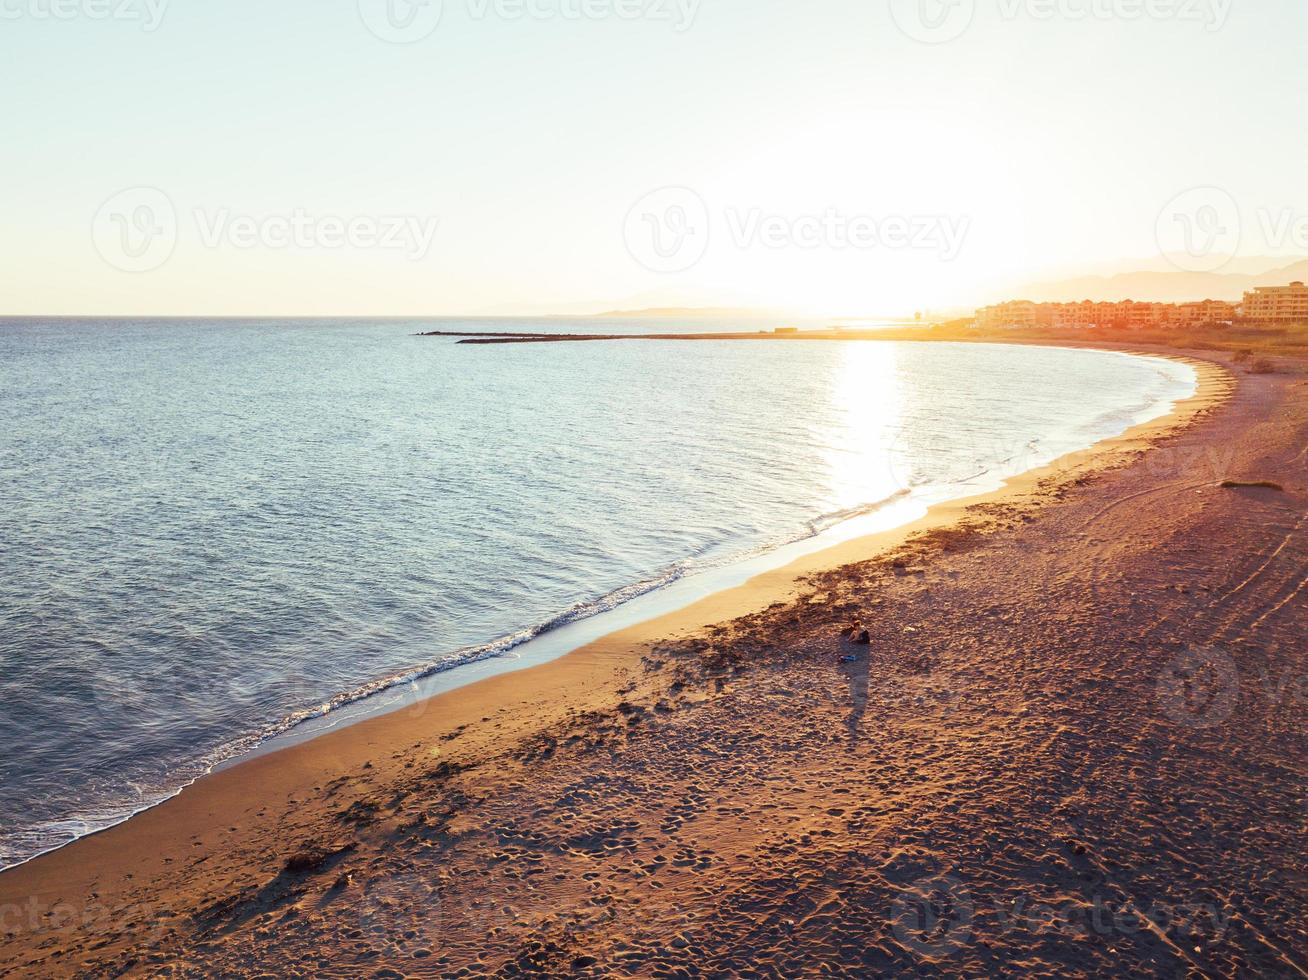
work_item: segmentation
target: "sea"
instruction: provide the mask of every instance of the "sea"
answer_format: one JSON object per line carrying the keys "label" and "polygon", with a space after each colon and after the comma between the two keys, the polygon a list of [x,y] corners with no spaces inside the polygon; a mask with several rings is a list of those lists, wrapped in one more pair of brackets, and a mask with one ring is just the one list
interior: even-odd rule
{"label": "sea", "polygon": [[7,319],[0,329],[0,869],[18,864],[160,803],[215,767],[415,698],[556,656],[622,622],[654,614],[831,541],[918,517],[932,503],[995,488],[1005,479],[1163,414],[1195,390],[1194,371],[1175,361],[1091,350],[961,343],[645,341],[479,346],[417,334],[432,330],[637,333],[771,328],[761,321],[543,319]]}

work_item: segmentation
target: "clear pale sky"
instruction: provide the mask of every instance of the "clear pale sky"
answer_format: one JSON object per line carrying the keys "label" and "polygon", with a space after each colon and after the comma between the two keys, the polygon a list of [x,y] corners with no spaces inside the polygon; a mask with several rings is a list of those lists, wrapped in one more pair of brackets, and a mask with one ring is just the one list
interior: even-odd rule
{"label": "clear pale sky", "polygon": [[[665,19],[613,17],[614,0],[590,0],[592,17],[565,18],[582,0],[541,0],[519,20],[504,16],[506,0],[446,0],[439,26],[413,44],[386,43],[366,27],[373,0],[171,0],[154,31],[144,0],[98,0],[136,18],[97,19],[97,0],[0,0],[0,120],[6,139],[0,162],[0,313],[164,314],[437,314],[703,304],[765,306],[827,314],[874,314],[971,305],[1036,277],[1158,261],[1158,217],[1179,192],[1215,186],[1240,209],[1243,255],[1303,254],[1292,239],[1267,240],[1260,214],[1307,218],[1308,3],[1286,0],[979,0],[961,36],[929,45],[900,30],[918,0],[700,0],[686,29],[674,0]],[[244,215],[260,221],[298,211],[314,218],[439,220],[431,247],[418,261],[396,248],[206,244],[203,225]],[[705,204],[709,235],[700,261],[672,272],[646,268],[624,233],[633,204],[660,187],[687,187]],[[126,188],[159,189],[177,210],[176,248],[157,269],[124,272],[97,249],[97,215]],[[843,247],[829,238],[767,241],[741,231],[751,217],[806,218],[964,222],[967,234],[955,256],[937,247]],[[923,0],[928,17],[962,10]],[[70,4],[71,20],[51,17],[50,4]]]}

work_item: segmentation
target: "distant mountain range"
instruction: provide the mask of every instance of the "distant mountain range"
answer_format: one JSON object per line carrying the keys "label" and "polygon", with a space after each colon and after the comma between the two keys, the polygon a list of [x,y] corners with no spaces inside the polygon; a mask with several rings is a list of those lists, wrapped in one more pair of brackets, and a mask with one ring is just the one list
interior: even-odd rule
{"label": "distant mountain range", "polygon": [[1308,259],[1258,273],[1224,272],[1199,273],[1176,270],[1131,271],[1108,276],[1086,276],[1035,284],[1027,287],[1024,295],[1011,297],[1039,302],[1074,302],[1084,300],[1115,302],[1126,300],[1162,302],[1182,302],[1209,299],[1239,302],[1245,292],[1259,286],[1284,285],[1292,281],[1308,281]]}
{"label": "distant mountain range", "polygon": [[[1265,256],[1236,256],[1217,272],[1186,272],[1169,263],[1166,256],[1102,264],[1096,273],[1013,286],[995,284],[978,306],[1020,298],[1039,302],[1118,301],[1188,302],[1208,299],[1240,302],[1245,292],[1259,286],[1285,285],[1292,281],[1308,281],[1308,258]],[[626,298],[627,306],[590,314],[578,310],[603,308],[597,303],[567,304],[550,308],[507,306],[481,311],[481,315],[587,317],[597,319],[678,319],[751,321],[759,323],[852,322],[856,320],[874,320],[883,326],[887,318],[866,313],[847,317],[817,317],[803,313],[735,306],[655,305],[662,296],[651,293]],[[933,310],[927,317],[928,322],[957,317],[970,317],[974,307],[952,306]]]}

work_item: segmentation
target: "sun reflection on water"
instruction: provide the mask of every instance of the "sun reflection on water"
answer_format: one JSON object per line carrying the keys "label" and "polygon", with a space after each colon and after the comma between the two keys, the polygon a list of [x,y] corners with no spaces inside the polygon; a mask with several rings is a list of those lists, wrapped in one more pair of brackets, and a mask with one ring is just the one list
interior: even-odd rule
{"label": "sun reflection on water", "polygon": [[888,343],[848,342],[839,345],[840,359],[831,387],[832,414],[837,420],[835,431],[827,436],[823,455],[828,469],[833,509],[843,510],[885,499],[906,488],[892,461],[894,444],[902,423],[905,393],[903,379],[899,370],[897,345]]}

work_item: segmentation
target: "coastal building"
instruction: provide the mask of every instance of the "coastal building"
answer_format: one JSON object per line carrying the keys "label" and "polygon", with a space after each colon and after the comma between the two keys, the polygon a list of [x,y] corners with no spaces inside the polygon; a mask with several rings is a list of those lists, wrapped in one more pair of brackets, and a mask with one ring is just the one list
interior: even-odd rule
{"label": "coastal building", "polygon": [[1195,326],[1209,323],[1228,324],[1232,323],[1238,318],[1238,306],[1233,303],[1211,300],[1207,300],[1200,302],[1185,303],[1178,306],[1175,324],[1182,326]]}
{"label": "coastal building", "polygon": [[1036,313],[1036,304],[1029,301],[1021,300],[1008,302],[984,308],[977,311],[975,324],[977,328],[991,328],[995,329],[1012,328],[1025,328],[1037,326]]}
{"label": "coastal building", "polygon": [[1077,303],[1046,304],[1050,309],[1049,318],[1052,326],[1059,329],[1093,329],[1102,325],[1106,327],[1109,314],[1107,308],[1113,304],[1098,304],[1087,301]]}
{"label": "coastal building", "polygon": [[1028,301],[1014,301],[983,308],[977,311],[974,326],[979,329],[1013,329],[1046,327],[1063,330],[1125,329],[1134,330],[1230,323],[1238,317],[1236,304],[1211,300],[1180,304],[1127,301],[1117,302],[1086,301],[1066,303],[1036,303]]}
{"label": "coastal building", "polygon": [[1245,320],[1258,323],[1308,323],[1308,288],[1303,281],[1295,281],[1286,286],[1270,287],[1258,287],[1245,294],[1241,309],[1241,317]]}

